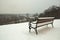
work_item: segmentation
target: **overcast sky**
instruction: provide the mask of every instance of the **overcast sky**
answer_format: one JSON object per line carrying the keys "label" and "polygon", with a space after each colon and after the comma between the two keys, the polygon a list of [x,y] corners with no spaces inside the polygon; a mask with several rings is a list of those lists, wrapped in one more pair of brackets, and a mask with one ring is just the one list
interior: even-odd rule
{"label": "overcast sky", "polygon": [[60,0],[0,0],[0,13],[41,13],[50,6],[55,5],[60,6]]}

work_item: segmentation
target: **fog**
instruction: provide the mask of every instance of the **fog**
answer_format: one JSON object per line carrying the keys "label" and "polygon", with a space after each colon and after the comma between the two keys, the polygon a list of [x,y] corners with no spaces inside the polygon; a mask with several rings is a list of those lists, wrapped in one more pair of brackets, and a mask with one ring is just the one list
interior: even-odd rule
{"label": "fog", "polygon": [[60,0],[0,0],[0,14],[3,13],[9,13],[7,14],[11,13],[9,14],[16,13],[41,13],[46,9],[51,6],[54,5],[60,6]]}

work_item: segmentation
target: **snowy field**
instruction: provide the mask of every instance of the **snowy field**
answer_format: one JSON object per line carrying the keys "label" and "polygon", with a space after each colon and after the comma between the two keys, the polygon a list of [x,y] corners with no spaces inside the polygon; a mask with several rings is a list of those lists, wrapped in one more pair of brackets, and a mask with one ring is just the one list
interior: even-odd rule
{"label": "snowy field", "polygon": [[51,25],[48,26],[50,27],[47,27],[47,25],[40,28],[38,28],[38,35],[36,35],[34,30],[32,29],[31,33],[29,33],[28,24],[28,22],[22,23],[13,24],[3,25],[0,26],[0,40],[60,40],[60,19],[56,20],[54,20],[54,27],[53,29]]}

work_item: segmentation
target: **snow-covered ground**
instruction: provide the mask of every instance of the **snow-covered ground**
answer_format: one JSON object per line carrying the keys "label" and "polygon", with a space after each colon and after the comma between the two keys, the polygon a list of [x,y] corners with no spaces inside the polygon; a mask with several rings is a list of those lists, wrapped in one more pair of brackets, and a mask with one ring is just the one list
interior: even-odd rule
{"label": "snow-covered ground", "polygon": [[59,20],[54,20],[54,27],[53,29],[51,25],[48,26],[50,27],[47,27],[47,25],[40,28],[38,28],[38,35],[36,35],[34,30],[32,29],[31,33],[29,33],[28,24],[28,22],[22,23],[13,24],[5,25],[1,25],[0,28],[0,40],[60,40],[60,20],[58,19]]}

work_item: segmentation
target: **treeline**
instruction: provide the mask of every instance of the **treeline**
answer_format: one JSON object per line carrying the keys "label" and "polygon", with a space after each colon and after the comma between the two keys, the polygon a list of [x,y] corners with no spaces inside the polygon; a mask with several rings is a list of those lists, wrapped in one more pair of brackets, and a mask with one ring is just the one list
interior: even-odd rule
{"label": "treeline", "polygon": [[52,6],[47,9],[42,13],[40,13],[39,17],[55,17],[55,19],[60,19],[60,6],[56,6],[54,5]]}
{"label": "treeline", "polygon": [[26,21],[25,16],[21,16],[20,14],[0,14],[0,25],[7,24],[16,23],[20,23],[21,22]]}
{"label": "treeline", "polygon": [[38,16],[37,13],[32,15],[32,14],[27,13],[25,14],[0,14],[0,25],[8,24],[19,23],[25,22],[29,21],[29,18],[32,17]]}

